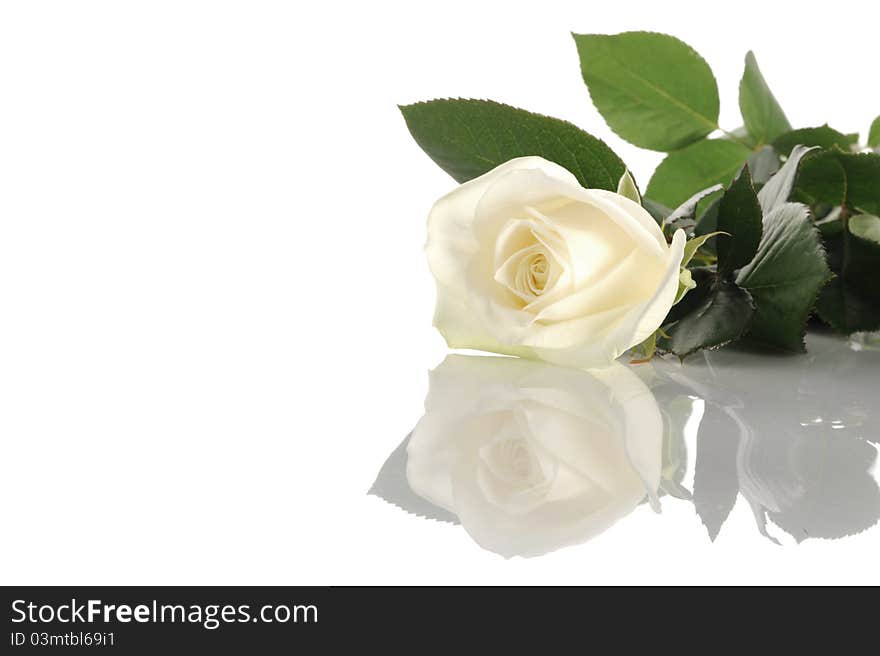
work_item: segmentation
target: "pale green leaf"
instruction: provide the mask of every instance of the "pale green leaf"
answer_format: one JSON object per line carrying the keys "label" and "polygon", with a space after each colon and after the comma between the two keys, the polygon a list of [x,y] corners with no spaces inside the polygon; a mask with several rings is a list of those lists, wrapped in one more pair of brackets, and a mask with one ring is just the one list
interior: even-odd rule
{"label": "pale green leaf", "polygon": [[690,46],[671,36],[649,32],[629,32],[615,35],[573,35],[578,49],[583,77],[595,105],[613,131],[635,145],[654,150],[665,151],[676,150],[702,138],[718,128],[719,101],[717,84],[709,66]]}
{"label": "pale green leaf", "polygon": [[739,100],[740,108],[746,127],[751,135],[761,144],[770,143],[780,135],[791,130],[791,126],[782,109],[770,90],[759,68],[753,52],[749,51],[746,56],[745,67],[739,90]]}
{"label": "pale green leaf", "polygon": [[621,177],[618,183],[617,193],[641,205],[642,203],[641,195],[634,179],[628,169],[627,169]]}
{"label": "pale green leaf", "polygon": [[647,187],[646,196],[671,207],[677,207],[686,201],[695,193],[717,184],[729,184],[749,158],[752,151],[738,143],[722,140],[704,140],[668,155],[657,168]]}

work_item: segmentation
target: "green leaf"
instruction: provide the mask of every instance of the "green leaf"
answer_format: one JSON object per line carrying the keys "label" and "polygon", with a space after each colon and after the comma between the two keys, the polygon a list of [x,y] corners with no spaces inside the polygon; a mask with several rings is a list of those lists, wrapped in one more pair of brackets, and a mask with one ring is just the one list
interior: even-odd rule
{"label": "green leaf", "polygon": [[858,215],[838,222],[842,229],[825,234],[824,239],[830,267],[837,276],[821,293],[816,309],[820,318],[837,330],[847,334],[860,331],[871,331],[880,329],[880,246],[879,240],[880,219],[869,215]]}
{"label": "green leaf", "polygon": [[679,283],[676,295],[673,301],[673,305],[679,303],[688,292],[696,288],[697,285],[693,278],[691,271],[686,268],[681,268],[679,276]]}
{"label": "green leaf", "polygon": [[745,68],[739,90],[739,105],[746,126],[750,134],[761,144],[770,143],[780,135],[791,130],[791,126],[783,111],[770,90],[759,68],[753,52],[749,51],[745,59]]}
{"label": "green leaf", "polygon": [[867,145],[872,148],[876,148],[880,147],[880,115],[872,123],[869,132]]}
{"label": "green leaf", "polygon": [[683,268],[687,266],[699,249],[710,238],[720,235],[724,235],[730,238],[730,233],[722,231],[717,231],[698,236],[691,239],[686,242],[684,249],[682,261],[680,266]]}
{"label": "green leaf", "polygon": [[856,153],[844,152],[836,149],[818,153],[805,159],[798,174],[792,199],[807,202],[812,208],[823,204],[833,206],[844,205],[857,212],[872,214],[880,214],[880,154],[872,153]]}
{"label": "green leaf", "polygon": [[676,150],[702,138],[718,128],[719,99],[716,81],[707,63],[690,46],[671,36],[649,32],[629,32],[615,35],[573,35],[579,53],[583,78],[595,105],[613,131],[631,143],[644,148],[661,151]]}
{"label": "green leaf", "polygon": [[880,303],[867,301],[839,277],[832,280],[821,292],[816,307],[816,312],[823,321],[839,332],[846,334],[856,332],[880,330]]}
{"label": "green leaf", "polygon": [[432,159],[458,182],[464,182],[479,176],[513,158],[534,155],[556,162],[574,174],[582,186],[614,191],[626,167],[613,151],[603,142],[570,123],[492,101],[478,100],[436,100],[399,107],[415,140]]}
{"label": "green leaf", "polygon": [[762,238],[755,258],[739,272],[736,282],[750,292],[757,308],[749,334],[750,338],[761,343],[792,351],[804,351],[803,339],[807,319],[821,289],[831,276],[816,228],[810,222],[808,209],[802,204],[787,203],[775,207],[764,217]]}
{"label": "green leaf", "polygon": [[790,153],[785,163],[780,169],[764,186],[758,194],[758,199],[765,216],[777,207],[787,203],[793,189],[801,161],[806,155],[814,149],[797,145]]}
{"label": "green leaf", "polygon": [[875,214],[880,213],[880,154],[872,153],[846,153],[838,152],[834,154],[843,167],[846,175],[846,205],[866,213]]}
{"label": "green leaf", "polygon": [[789,153],[798,145],[810,147],[814,146],[826,149],[830,149],[836,146],[844,150],[848,149],[852,138],[826,125],[817,127],[805,128],[790,131],[780,135],[774,140],[773,145],[777,152],[784,154]]}
{"label": "green leaf", "polygon": [[650,361],[653,357],[656,351],[656,344],[658,335],[657,330],[641,343],[633,348],[632,354],[633,356],[631,363],[634,364]]}
{"label": "green leaf", "polygon": [[[708,234],[717,230],[717,219],[720,202],[720,196],[712,200],[706,208],[699,214],[697,224],[694,230],[694,235],[699,236]],[[708,242],[703,248],[704,252],[715,253],[714,242]]]}
{"label": "green leaf", "polygon": [[663,327],[669,327],[685,316],[696,310],[708,297],[713,287],[717,277],[714,271],[708,267],[697,267],[688,269],[696,286],[680,298],[676,300],[663,322]]}
{"label": "green leaf", "polygon": [[657,168],[647,187],[646,196],[673,208],[683,203],[695,193],[716,184],[729,184],[750,156],[752,151],[738,143],[722,140],[704,140],[668,155]]}
{"label": "green leaf", "polygon": [[794,188],[789,195],[790,200],[802,202],[815,209],[824,205],[832,207],[844,204],[846,196],[846,173],[837,156],[837,151],[817,152],[804,160],[797,172]]}
{"label": "green leaf", "polygon": [[716,225],[718,230],[729,234],[731,237],[719,240],[716,246],[719,274],[726,275],[748,264],[756,253],[762,236],[762,211],[752,183],[748,167],[743,167],[741,172],[721,198],[719,205]]}
{"label": "green leaf", "polygon": [[641,205],[642,203],[641,195],[636,183],[629,170],[627,169],[621,177],[618,183],[617,192],[618,194],[628,198]]}
{"label": "green leaf", "polygon": [[848,223],[850,232],[864,240],[873,242],[880,246],[880,217],[866,214],[860,214],[849,218]]}
{"label": "green leaf", "polygon": [[719,281],[711,289],[710,293],[690,312],[677,321],[668,331],[670,335],[669,339],[661,338],[660,348],[670,351],[682,358],[700,349],[718,347],[740,338],[747,329],[754,313],[755,308],[749,292],[728,281]]}

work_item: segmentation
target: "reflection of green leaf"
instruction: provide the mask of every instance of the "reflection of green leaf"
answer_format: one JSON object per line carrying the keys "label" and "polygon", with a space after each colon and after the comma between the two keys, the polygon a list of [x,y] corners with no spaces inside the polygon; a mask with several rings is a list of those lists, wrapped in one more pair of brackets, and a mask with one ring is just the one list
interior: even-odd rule
{"label": "reflection of green leaf", "polygon": [[676,498],[686,500],[692,499],[692,495],[682,484],[687,471],[687,447],[684,430],[694,411],[695,401],[686,395],[681,395],[659,406],[664,420],[664,430],[660,489],[664,493]]}
{"label": "reflection of green leaf", "polygon": [[717,139],[700,141],[683,149],[670,153],[660,164],[649,182],[646,192],[647,196],[668,206],[675,207],[683,203],[696,192],[718,184],[728,185],[751,155],[752,151],[739,143]]}
{"label": "reflection of green leaf", "polygon": [[749,337],[762,343],[788,350],[804,350],[803,340],[807,319],[821,289],[831,276],[816,228],[810,222],[807,208],[801,204],[787,203],[778,206],[764,217],[763,236],[754,259],[739,272],[736,282],[749,291],[756,305],[757,310],[749,332]]}
{"label": "reflection of green leaf", "polygon": [[415,493],[409,485],[406,474],[408,455],[406,450],[411,436],[407,437],[389,456],[379,472],[375,481],[367,493],[376,496],[412,514],[422,517],[455,524],[459,524],[458,518],[450,512],[433,504]]}
{"label": "reflection of green leaf", "polygon": [[717,241],[716,246],[719,274],[724,275],[732,272],[748,264],[756,253],[762,234],[762,212],[751,179],[748,167],[743,167],[741,172],[721,198],[718,209],[716,224],[719,231],[726,233],[731,236]]}
{"label": "reflection of green leaf", "polygon": [[709,533],[710,539],[714,541],[735,503],[739,490],[739,479],[737,469],[737,454],[741,436],[741,430],[736,421],[714,403],[707,403],[704,415],[700,424],[697,442],[693,498],[697,513]]}
{"label": "reflection of green leaf", "polygon": [[716,129],[719,110],[719,100],[716,82],[709,66],[690,46],[671,36],[648,32],[629,32],[615,35],[574,35],[580,59],[583,78],[588,87],[594,104],[613,131],[635,145],[654,150],[669,151],[678,149],[700,139]]}
{"label": "reflection of green leaf", "polygon": [[782,109],[770,90],[758,66],[754,55],[751,51],[746,54],[745,67],[739,90],[739,102],[742,115],[746,126],[750,134],[760,143],[770,143],[780,135],[791,130],[791,126]]}
{"label": "reflection of green leaf", "polygon": [[431,158],[458,182],[464,182],[480,175],[511,159],[524,156],[537,155],[563,166],[576,176],[582,186],[615,191],[625,168],[624,164],[605,143],[567,122],[491,101],[477,100],[436,100],[400,107],[413,138]]}

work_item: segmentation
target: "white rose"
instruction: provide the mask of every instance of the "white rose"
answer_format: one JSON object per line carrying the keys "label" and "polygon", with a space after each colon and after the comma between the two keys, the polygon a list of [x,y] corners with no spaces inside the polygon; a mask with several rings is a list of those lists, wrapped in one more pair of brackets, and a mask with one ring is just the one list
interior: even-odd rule
{"label": "white rose", "polygon": [[654,503],[661,473],[663,423],[656,401],[646,385],[628,368],[616,363],[605,369],[590,372],[510,358],[451,355],[431,374],[425,414],[414,429],[407,447],[407,480],[414,493],[458,516],[464,528],[482,547],[505,556],[534,556],[591,539],[634,510],[648,495]]}
{"label": "white rose", "polygon": [[684,232],[677,230],[670,246],[656,222],[639,204],[611,191],[582,188],[569,170],[539,157],[523,157],[508,162],[464,184],[435,203],[428,220],[427,260],[437,281],[437,305],[434,323],[451,347],[479,349],[546,360],[553,363],[581,367],[604,366],[651,335],[659,327],[675,300],[685,240]]}

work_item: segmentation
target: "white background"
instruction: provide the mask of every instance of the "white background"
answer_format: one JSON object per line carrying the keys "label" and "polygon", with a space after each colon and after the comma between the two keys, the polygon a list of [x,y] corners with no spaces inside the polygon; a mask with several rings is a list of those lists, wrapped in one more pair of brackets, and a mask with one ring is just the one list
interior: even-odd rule
{"label": "white background", "polygon": [[412,143],[395,104],[446,96],[486,97],[568,119],[607,141],[635,171],[643,187],[660,157],[617,140],[591,106],[569,31],[615,33],[638,28],[673,33],[693,45],[711,64],[721,88],[723,127],[738,127],[737,88],[746,49],[751,48],[794,125],[832,123],[838,130],[863,132],[879,113],[877,11],[864,2],[790,3],[527,2],[359,3],[305,2],[5,2],[0,13],[0,583],[336,584],[341,583],[737,583],[878,582],[876,535],[778,548],[758,536],[747,508],[738,505],[716,544],[710,544],[690,505],[671,505],[658,517],[643,509],[591,543],[536,559],[507,561],[477,548],[460,528],[417,520],[365,493],[386,456],[418,419],[427,385],[426,372],[443,358],[446,346],[431,327],[434,288],[421,253],[427,209],[455,184]]}

